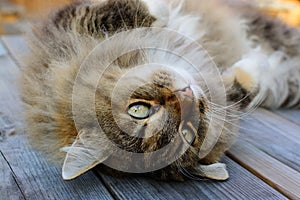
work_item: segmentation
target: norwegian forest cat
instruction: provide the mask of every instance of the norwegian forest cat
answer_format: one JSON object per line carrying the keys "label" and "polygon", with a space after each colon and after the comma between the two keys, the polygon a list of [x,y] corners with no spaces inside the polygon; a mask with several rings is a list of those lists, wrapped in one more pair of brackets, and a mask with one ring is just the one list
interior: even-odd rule
{"label": "norwegian forest cat", "polygon": [[63,164],[62,173],[64,179],[69,180],[78,176],[97,165],[102,170],[113,175],[125,173],[142,173],[163,180],[183,180],[187,178],[207,178],[225,181],[228,177],[225,164],[219,163],[220,158],[237,137],[239,120],[243,113],[260,106],[271,108],[285,107],[292,108],[300,106],[300,34],[297,30],[269,17],[264,15],[252,7],[231,8],[219,1],[190,0],[94,0],[76,2],[57,11],[40,24],[33,27],[30,42],[31,53],[21,76],[22,97],[24,102],[27,134],[33,146],[42,151],[55,162]]}

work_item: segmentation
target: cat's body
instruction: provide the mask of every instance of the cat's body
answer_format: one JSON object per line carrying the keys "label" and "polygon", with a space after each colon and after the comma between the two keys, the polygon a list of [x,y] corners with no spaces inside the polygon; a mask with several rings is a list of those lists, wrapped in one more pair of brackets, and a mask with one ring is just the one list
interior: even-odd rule
{"label": "cat's body", "polygon": [[[105,162],[109,166],[120,171],[133,172],[149,172],[157,178],[183,180],[187,174],[223,180],[228,176],[221,165],[214,166],[228,147],[233,143],[237,134],[240,109],[262,105],[268,107],[295,107],[300,105],[300,65],[300,37],[298,31],[284,25],[257,12],[253,8],[247,9],[243,12],[223,6],[218,2],[212,1],[186,0],[143,1],[127,0],[103,0],[75,3],[59,11],[41,25],[33,29],[31,45],[32,53],[21,79],[23,97],[26,109],[27,131],[33,145],[47,153],[52,159],[60,162],[64,159],[63,175],[65,179],[74,178],[97,164]],[[171,143],[173,147],[160,153],[162,159],[172,159],[168,165],[151,171],[151,159],[138,160],[129,155],[120,154],[108,145],[107,138],[128,152],[144,154],[157,151]],[[178,56],[190,58],[192,63],[202,59],[203,63],[196,63],[195,69],[191,69],[186,62],[163,51],[162,48],[182,54]],[[217,73],[209,70],[216,66],[208,61],[206,53],[199,47],[194,46],[193,39],[206,50],[222,75],[222,81],[218,81]],[[167,28],[163,31],[147,27]],[[141,71],[135,67],[140,65],[144,66]],[[215,170],[213,175],[208,173],[211,169]],[[157,63],[170,66],[165,68]],[[148,115],[140,117],[148,110]],[[121,80],[120,87],[116,85]],[[180,135],[178,141],[175,135]],[[154,47],[149,50],[145,47]],[[61,151],[62,147],[67,153]],[[126,52],[121,51],[128,48]]]}

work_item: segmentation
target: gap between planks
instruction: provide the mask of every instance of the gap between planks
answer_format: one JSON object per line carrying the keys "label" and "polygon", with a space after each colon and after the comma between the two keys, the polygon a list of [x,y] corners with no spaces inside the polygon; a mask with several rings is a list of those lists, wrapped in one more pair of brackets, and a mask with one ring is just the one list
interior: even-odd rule
{"label": "gap between planks", "polygon": [[293,109],[294,110],[275,110],[274,112],[278,115],[290,121],[299,125],[300,127],[300,111],[298,108],[297,110]]}
{"label": "gap between planks", "polygon": [[[256,114],[252,117],[247,120],[243,120],[241,132],[239,139],[247,141],[257,148],[271,156],[279,161],[292,168],[300,173],[300,140],[292,136],[298,133],[300,135],[300,130],[296,128],[293,129],[289,124],[282,123],[282,121],[278,121],[279,126],[274,128],[275,125],[270,124],[268,121],[272,121],[272,115],[259,115],[259,111],[257,111],[258,116]],[[276,123],[276,119],[275,121],[272,123]]]}
{"label": "gap between planks", "polygon": [[[18,55],[20,51],[18,51],[18,46],[16,45],[17,43],[11,38],[13,37],[8,37],[4,39],[2,37],[2,41],[6,46],[9,50],[10,54],[14,59],[15,62],[19,64],[20,64],[20,57],[16,55]],[[106,184],[107,189],[110,189],[107,187],[110,187],[109,183],[106,183],[104,179],[101,179],[103,183],[104,181]],[[15,38],[20,38],[20,42],[21,41],[23,37],[22,36],[18,36]],[[18,44],[20,48],[20,45],[23,46],[24,46],[23,44]],[[116,196],[115,197],[116,199]]]}
{"label": "gap between planks", "polygon": [[[297,139],[300,143],[300,125],[288,119],[287,119],[283,116],[277,114],[268,110],[264,109],[257,109],[257,110],[253,115],[255,119],[256,119],[271,129],[281,130],[281,133],[288,137],[289,137],[294,140],[295,139]],[[300,110],[298,110],[299,115],[298,116],[300,119]]]}
{"label": "gap between planks", "polygon": [[294,199],[300,199],[300,192],[299,188],[300,184],[300,173],[293,169],[280,162],[267,154],[258,149],[254,146],[247,142],[239,140],[228,152],[228,156],[257,176],[289,198]]}
{"label": "gap between planks", "polygon": [[2,152],[0,151],[0,181],[1,179],[0,193],[3,199],[26,199],[24,194],[20,187],[16,178],[16,176],[12,168]]}
{"label": "gap between planks", "polygon": [[223,161],[227,165],[230,176],[229,180],[223,182],[207,180],[188,180],[184,182],[164,181],[157,181],[150,178],[152,177],[133,177],[129,176],[121,179],[118,179],[102,174],[100,169],[96,168],[98,175],[103,178],[110,188],[116,194],[118,199],[126,199],[130,197],[130,199],[142,199],[143,197],[147,197],[147,199],[221,199],[260,199],[264,200],[269,199],[287,199],[283,195],[263,181],[226,156]]}
{"label": "gap between planks", "polygon": [[[112,199],[112,197],[94,174],[90,172],[73,181],[63,181],[60,175],[60,170],[46,162],[44,157],[30,149],[21,130],[19,130],[17,135],[7,137],[0,145],[1,157],[3,154],[3,159],[0,157],[2,163],[8,163],[10,167],[3,165],[4,170],[0,172],[0,175],[10,178],[12,176],[14,180],[18,185],[16,187],[20,189],[22,194],[20,198],[9,195],[6,199],[73,199],[98,199],[103,198],[108,199]],[[20,71],[13,60],[7,52],[0,57],[0,110],[11,119],[15,122],[19,121],[15,116],[19,114],[22,110],[20,103],[18,88],[16,84],[16,79]],[[11,184],[6,185],[1,185],[4,191],[10,191]]]}
{"label": "gap between planks", "polygon": [[6,36],[2,36],[0,37],[0,41],[7,50],[9,56],[11,56],[11,57],[19,68],[23,66],[22,61],[24,57],[28,54],[29,50],[29,49],[27,46],[24,36],[19,35],[15,35],[11,36],[10,35]]}

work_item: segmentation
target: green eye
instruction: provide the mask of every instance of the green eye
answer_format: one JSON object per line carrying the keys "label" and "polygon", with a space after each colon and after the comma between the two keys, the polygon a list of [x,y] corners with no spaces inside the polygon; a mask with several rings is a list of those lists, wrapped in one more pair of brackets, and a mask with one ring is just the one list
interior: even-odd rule
{"label": "green eye", "polygon": [[149,117],[150,115],[150,110],[151,106],[146,104],[147,103],[137,103],[130,105],[127,111],[130,116],[137,119],[145,119]]}

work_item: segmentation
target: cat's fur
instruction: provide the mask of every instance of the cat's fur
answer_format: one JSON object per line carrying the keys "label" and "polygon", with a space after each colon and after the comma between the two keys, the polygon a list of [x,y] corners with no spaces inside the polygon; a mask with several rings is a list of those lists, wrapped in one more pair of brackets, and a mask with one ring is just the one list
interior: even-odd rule
{"label": "cat's fur", "polygon": [[[30,45],[32,53],[22,74],[21,80],[22,94],[26,110],[27,132],[32,144],[56,161],[61,162],[65,159],[64,167],[72,166],[73,159],[80,159],[80,155],[75,155],[70,146],[89,149],[97,159],[88,162],[82,172],[106,160],[126,166],[127,163],[118,163],[118,159],[109,158],[110,150],[101,134],[96,131],[97,124],[90,120],[95,114],[87,101],[95,95],[95,110],[98,121],[103,131],[111,141],[127,151],[139,153],[156,151],[169,144],[178,133],[181,125],[187,126],[186,122],[181,122],[181,114],[189,112],[188,120],[199,122],[194,141],[185,153],[169,166],[151,173],[155,178],[183,180],[187,174],[201,175],[197,171],[199,164],[206,165],[217,163],[224,152],[234,141],[238,133],[239,110],[260,105],[271,108],[276,108],[281,106],[296,107],[300,105],[300,65],[300,35],[298,31],[260,13],[253,8],[247,8],[242,12],[234,8],[228,8],[217,1],[181,0],[142,1],[136,0],[103,0],[101,1],[84,1],[72,4],[58,11],[40,25],[33,28]],[[95,88],[92,84],[99,79],[96,72],[104,69],[106,61],[118,51],[129,46],[160,43],[163,47],[174,50],[179,49],[188,57],[203,57],[203,63],[199,63],[199,69],[209,82],[207,83],[215,93],[222,93],[222,85],[213,79],[204,55],[198,55],[192,44],[175,35],[142,30],[138,33],[127,31],[142,27],[162,27],[174,30],[198,42],[210,55],[222,74],[226,88],[227,100],[219,98],[209,99],[209,92],[199,75],[185,67],[185,63],[159,50],[153,51],[135,50],[120,57],[113,62]],[[175,69],[149,68],[144,72],[138,72],[123,83],[124,91],[138,83],[153,83],[137,88],[127,102],[125,91],[118,93],[120,102],[114,102],[112,95],[116,83],[125,74],[139,64],[160,63],[173,65]],[[154,116],[146,122],[130,118],[122,109],[131,102],[138,99],[161,106],[160,113]],[[80,90],[78,94],[73,95],[74,83],[80,66],[95,47],[103,41],[120,32],[124,34],[122,40],[112,40],[101,49],[97,49],[97,56],[92,56],[91,60],[87,61],[90,68],[83,73],[84,77],[76,81]],[[192,88],[194,97],[193,102],[180,100],[183,89],[190,86],[188,79],[192,80],[195,87],[202,88],[202,93]],[[122,128],[128,130],[136,130],[145,134],[159,130],[151,138],[137,138],[129,136]],[[79,125],[74,125],[73,96],[77,99]],[[224,123],[224,127],[219,138],[215,133]],[[181,77],[175,77],[178,70],[188,74]],[[190,110],[186,111],[179,106],[185,103]],[[200,148],[202,144],[206,152],[202,158]],[[181,90],[179,100],[173,91]],[[116,174],[115,170],[104,167],[104,170]],[[112,112],[115,108],[119,109],[117,118]],[[218,115],[224,115],[225,119],[220,119]],[[128,163],[135,162],[128,157]],[[172,150],[162,155],[172,154]],[[219,141],[213,146],[216,137]],[[162,128],[161,121],[166,122]],[[146,130],[138,127],[147,127]]]}

